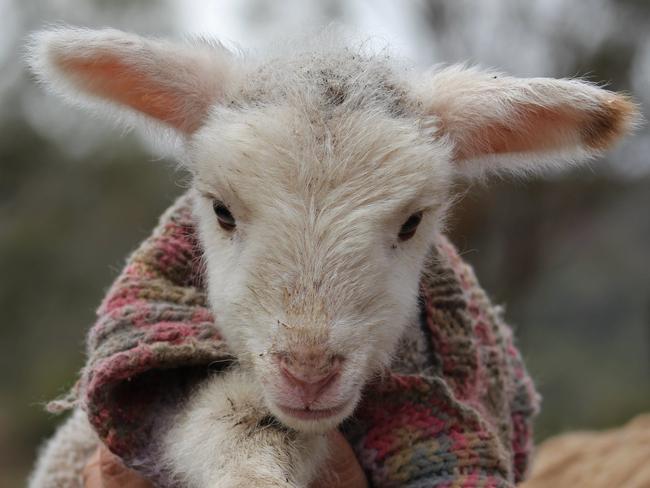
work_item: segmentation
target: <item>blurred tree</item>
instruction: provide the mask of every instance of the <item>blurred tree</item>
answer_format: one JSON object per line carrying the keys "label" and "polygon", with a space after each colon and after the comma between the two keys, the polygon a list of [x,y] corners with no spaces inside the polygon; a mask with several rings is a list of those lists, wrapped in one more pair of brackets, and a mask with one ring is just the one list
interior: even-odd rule
{"label": "blurred tree", "polygon": [[165,3],[148,0],[111,2],[60,0],[56,2],[18,1],[4,0],[0,5],[5,42],[0,49],[0,267],[0,308],[3,312],[0,342],[0,486],[22,486],[34,457],[35,448],[52,430],[59,419],[43,413],[43,403],[61,394],[74,383],[77,371],[83,363],[83,337],[105,288],[119,269],[124,258],[147,233],[160,213],[182,189],[173,181],[181,178],[151,163],[151,157],[133,134],[123,138],[89,116],[72,110],[30,83],[20,58],[26,33],[42,26],[45,22],[60,21],[89,26],[107,25],[151,33],[171,32],[173,20]]}
{"label": "blurred tree", "polygon": [[[545,400],[537,431],[538,439],[565,429],[617,425],[639,411],[650,408],[650,313],[650,261],[646,255],[650,240],[650,200],[647,153],[639,149],[647,144],[649,130],[645,130],[609,156],[609,160],[553,180],[525,183],[491,182],[488,187],[467,188],[453,215],[453,238],[475,268],[483,284],[498,302],[506,303],[507,317],[516,326],[518,339]],[[630,90],[634,87],[645,87],[638,98],[644,102],[650,84],[639,66],[649,61],[639,55],[649,41],[650,2],[521,2],[513,0],[480,2],[428,0],[421,5],[430,38],[436,41],[435,61],[453,62],[462,59],[503,68],[517,75],[565,77],[586,74],[595,81],[605,81],[613,90]],[[647,175],[631,181],[629,176],[643,173]]]}

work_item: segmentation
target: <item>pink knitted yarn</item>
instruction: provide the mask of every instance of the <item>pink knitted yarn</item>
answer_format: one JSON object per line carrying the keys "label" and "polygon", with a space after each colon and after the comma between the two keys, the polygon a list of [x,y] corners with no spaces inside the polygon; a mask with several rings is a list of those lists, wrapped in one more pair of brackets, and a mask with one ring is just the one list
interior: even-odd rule
{"label": "pink knitted yarn", "polygon": [[[423,367],[395,368],[367,387],[362,404],[344,429],[374,487],[510,487],[524,476],[531,447],[531,420],[538,408],[538,397],[513,342],[512,334],[477,283],[471,268],[462,261],[454,249],[441,235],[421,284],[421,325],[415,332],[426,346],[424,351],[408,350],[397,362],[409,356]],[[134,252],[98,310],[98,319],[88,335],[88,359],[77,388],[78,399],[101,439],[130,465],[145,472],[155,471],[151,443],[163,420],[160,413],[178,407],[191,387],[204,378],[208,371],[233,359],[219,333],[218,324],[208,308],[199,269],[201,251],[196,239],[188,194],[166,212],[152,235]]]}

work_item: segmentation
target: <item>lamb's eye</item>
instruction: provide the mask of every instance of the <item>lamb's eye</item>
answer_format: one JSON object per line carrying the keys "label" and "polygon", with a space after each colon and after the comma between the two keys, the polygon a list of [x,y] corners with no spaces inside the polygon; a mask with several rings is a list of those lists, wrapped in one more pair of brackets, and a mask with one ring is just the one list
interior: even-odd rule
{"label": "lamb's eye", "polygon": [[400,229],[398,236],[400,241],[404,241],[408,240],[414,236],[416,232],[417,228],[420,223],[422,219],[422,210],[411,215],[404,223]]}
{"label": "lamb's eye", "polygon": [[213,201],[213,208],[218,220],[220,227],[227,231],[231,231],[235,229],[236,225],[236,221],[232,214],[228,209],[222,202],[218,201]]}

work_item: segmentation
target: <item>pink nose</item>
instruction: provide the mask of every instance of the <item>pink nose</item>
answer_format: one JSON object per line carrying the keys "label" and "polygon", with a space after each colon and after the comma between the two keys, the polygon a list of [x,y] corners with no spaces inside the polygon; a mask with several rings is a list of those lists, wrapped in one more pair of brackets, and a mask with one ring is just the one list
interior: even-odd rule
{"label": "pink nose", "polygon": [[283,357],[280,361],[280,367],[282,374],[285,379],[296,391],[305,405],[307,407],[314,403],[334,382],[341,368],[341,360],[335,357],[327,366],[323,366],[316,368],[293,363]]}

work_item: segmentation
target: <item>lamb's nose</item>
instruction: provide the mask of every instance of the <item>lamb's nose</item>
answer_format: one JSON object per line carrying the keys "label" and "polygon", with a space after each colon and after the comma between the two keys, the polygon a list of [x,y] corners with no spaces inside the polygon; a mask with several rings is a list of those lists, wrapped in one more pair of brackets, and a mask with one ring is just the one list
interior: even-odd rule
{"label": "lamb's nose", "polygon": [[301,365],[295,362],[290,362],[286,358],[282,358],[280,362],[280,368],[283,376],[287,382],[295,388],[305,406],[308,407],[316,401],[334,382],[341,368],[341,360],[337,358],[332,359],[328,364],[317,367]]}

